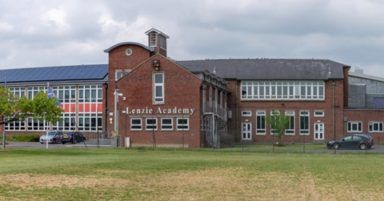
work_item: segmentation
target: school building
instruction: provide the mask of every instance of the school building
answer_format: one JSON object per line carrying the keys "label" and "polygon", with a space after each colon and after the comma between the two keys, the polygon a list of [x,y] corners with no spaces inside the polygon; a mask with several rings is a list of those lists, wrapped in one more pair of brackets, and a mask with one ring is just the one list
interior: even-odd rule
{"label": "school building", "polygon": [[[350,72],[350,66],[345,64],[325,59],[232,59],[176,60],[167,55],[167,44],[169,36],[159,30],[152,28],[146,32],[148,39],[148,45],[132,42],[121,42],[104,50],[108,57],[108,64],[46,67],[0,70],[0,83],[7,87],[17,96],[26,96],[31,99],[37,92],[51,86],[63,109],[61,120],[53,125],[52,129],[67,131],[79,131],[91,136],[115,137],[120,139],[121,146],[128,137],[132,146],[153,146],[218,147],[240,142],[257,143],[270,143],[274,141],[274,135],[266,120],[274,110],[289,116],[289,126],[282,138],[285,143],[317,142],[321,143],[351,133],[371,133],[379,143],[383,132],[384,112],[384,78],[366,75],[362,72]],[[49,128],[46,122],[30,118],[6,124],[3,129],[8,133],[16,134],[32,132],[43,132]]]}

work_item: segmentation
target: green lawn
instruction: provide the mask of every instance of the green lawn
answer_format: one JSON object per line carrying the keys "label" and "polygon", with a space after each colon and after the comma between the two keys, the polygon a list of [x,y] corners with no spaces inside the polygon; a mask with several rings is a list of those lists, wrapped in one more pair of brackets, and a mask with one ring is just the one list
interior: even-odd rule
{"label": "green lawn", "polygon": [[150,149],[82,149],[52,149],[48,150],[28,149],[9,149],[5,151],[0,150],[0,200],[349,200],[384,200],[384,164],[383,155],[375,154],[339,154],[335,155],[327,153],[320,154],[243,152],[232,149],[215,150],[207,149],[188,150],[160,149],[154,151]]}

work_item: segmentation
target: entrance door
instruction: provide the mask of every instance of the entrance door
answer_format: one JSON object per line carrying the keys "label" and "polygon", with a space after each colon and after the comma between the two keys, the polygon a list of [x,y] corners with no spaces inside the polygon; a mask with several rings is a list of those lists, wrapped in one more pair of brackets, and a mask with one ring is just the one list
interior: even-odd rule
{"label": "entrance door", "polygon": [[324,123],[315,123],[314,126],[314,140],[324,140]]}
{"label": "entrance door", "polygon": [[252,128],[251,123],[245,122],[243,123],[242,124],[242,140],[251,140],[251,132]]}

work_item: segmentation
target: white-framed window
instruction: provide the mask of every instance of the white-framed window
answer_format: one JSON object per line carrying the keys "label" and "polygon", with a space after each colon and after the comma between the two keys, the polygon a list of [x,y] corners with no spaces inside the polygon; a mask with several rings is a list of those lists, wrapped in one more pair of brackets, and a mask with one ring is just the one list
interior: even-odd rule
{"label": "white-framed window", "polygon": [[369,126],[368,128],[369,132],[383,132],[383,122],[375,121],[371,121],[369,122]]}
{"label": "white-framed window", "polygon": [[248,110],[244,110],[246,111],[242,111],[241,114],[242,117],[251,117],[252,115],[252,111]]}
{"label": "white-framed window", "polygon": [[300,111],[300,135],[309,135],[309,113],[310,115],[309,111]]}
{"label": "white-framed window", "polygon": [[288,110],[290,111],[285,111],[285,116],[288,117],[289,121],[288,123],[288,127],[285,131],[285,135],[294,135],[295,129],[295,111]]}
{"label": "white-framed window", "polygon": [[[278,110],[272,110],[271,109],[270,114],[271,119],[275,118],[275,116],[280,115],[280,111]],[[275,135],[277,134],[276,129],[271,128],[274,126],[270,125],[271,129],[270,127],[270,133],[271,135]]]}
{"label": "white-framed window", "polygon": [[130,130],[135,131],[143,130],[142,129],[142,119],[140,118],[131,118],[130,123]]}
{"label": "white-framed window", "polygon": [[262,110],[257,110],[256,113],[256,134],[259,135],[265,135],[266,133],[266,111]]}
{"label": "white-framed window", "polygon": [[156,104],[163,104],[164,102],[164,73],[162,72],[158,72],[160,73],[154,73],[153,76],[153,103]]}
{"label": "white-framed window", "polygon": [[347,124],[347,132],[362,132],[362,122],[360,121],[348,121]]}
{"label": "white-framed window", "polygon": [[122,70],[123,69],[119,69],[115,70],[115,81],[119,80],[121,78],[125,75],[129,73],[131,70],[132,69],[128,69]]}
{"label": "white-framed window", "polygon": [[161,130],[164,131],[172,131],[173,129],[173,119],[171,118],[162,118],[161,121]]}
{"label": "white-framed window", "polygon": [[157,130],[157,118],[146,118],[146,130],[149,131]]}
{"label": "white-framed window", "polygon": [[189,130],[189,118],[177,118],[177,130],[180,131],[185,131]]}
{"label": "white-framed window", "polygon": [[251,140],[252,138],[252,124],[249,122],[243,122],[242,125],[242,140]]}
{"label": "white-framed window", "polygon": [[241,93],[241,100],[325,100],[324,92],[325,87],[325,81],[278,81],[274,80],[268,81],[252,81],[248,80],[246,81],[241,81],[241,87],[240,85]]}
{"label": "white-framed window", "polygon": [[325,115],[324,111],[322,110],[315,110],[314,113],[314,117],[324,117]]}

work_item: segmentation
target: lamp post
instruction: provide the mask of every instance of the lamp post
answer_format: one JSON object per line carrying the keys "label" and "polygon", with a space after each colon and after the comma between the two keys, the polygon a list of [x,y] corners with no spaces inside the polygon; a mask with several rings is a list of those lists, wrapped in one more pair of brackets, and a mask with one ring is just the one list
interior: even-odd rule
{"label": "lamp post", "polygon": [[118,120],[119,122],[118,113],[119,115],[118,110],[118,98],[119,96],[123,96],[123,94],[118,92],[118,89],[115,89],[114,94],[114,130],[116,137],[116,147],[120,146],[119,145],[118,142],[119,144],[118,138],[119,140],[119,127]]}

